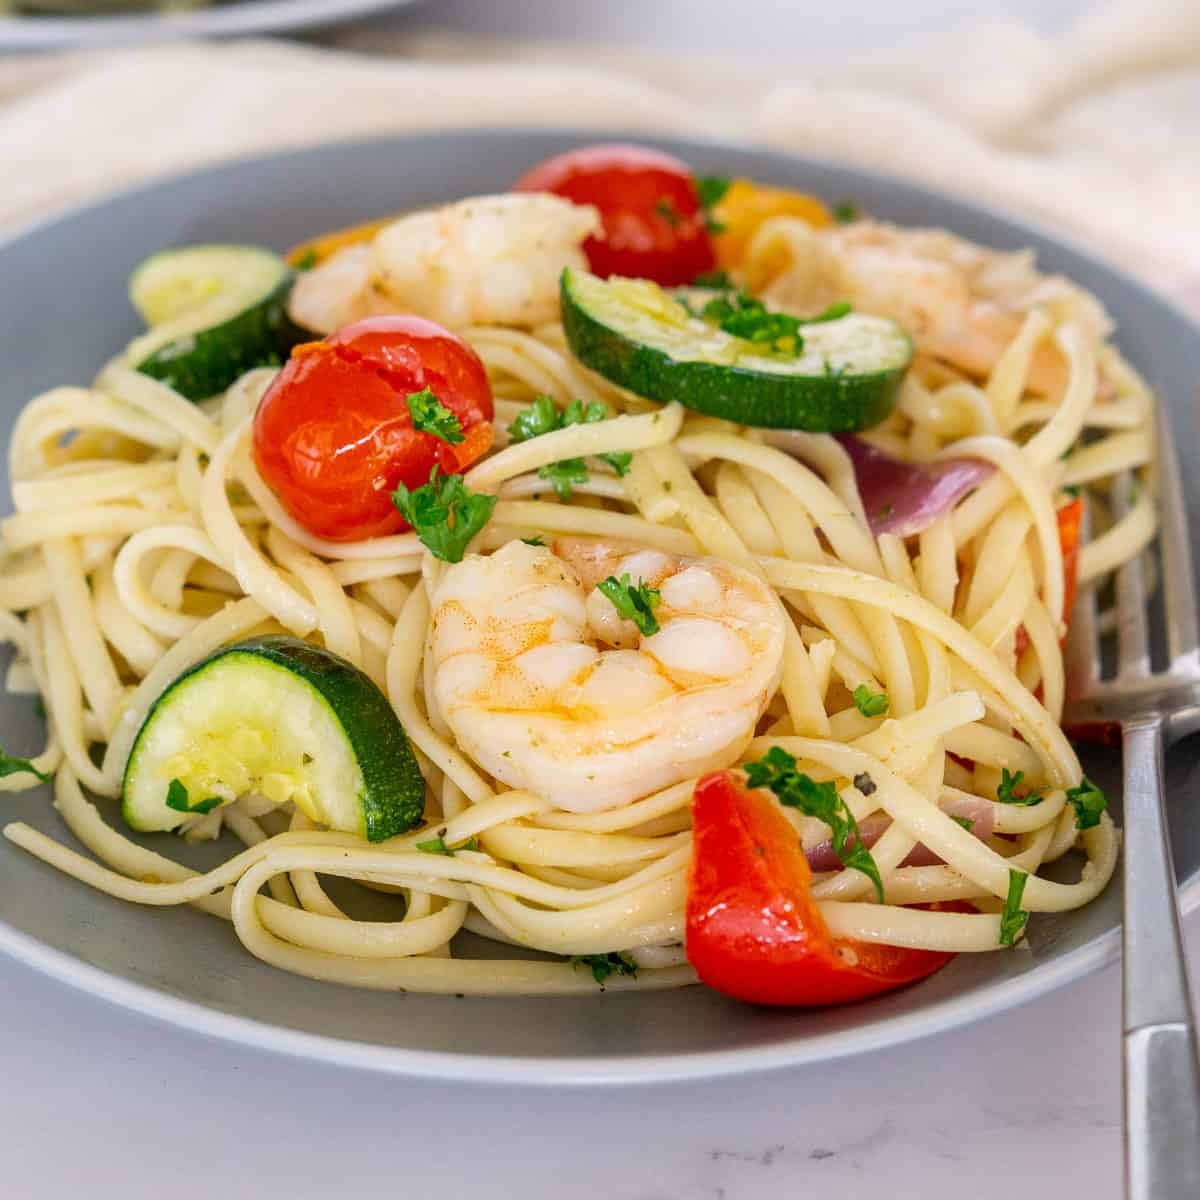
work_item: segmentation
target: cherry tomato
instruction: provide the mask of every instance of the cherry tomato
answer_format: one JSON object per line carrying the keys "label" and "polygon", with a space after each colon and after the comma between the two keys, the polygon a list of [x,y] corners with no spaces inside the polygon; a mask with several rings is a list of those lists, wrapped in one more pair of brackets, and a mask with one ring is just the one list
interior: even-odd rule
{"label": "cherry tomato", "polygon": [[[349,325],[324,340],[298,346],[259,404],[254,424],[254,452],[257,469],[288,512],[311,533],[330,540],[347,541],[394,533],[408,527],[390,499],[399,482],[413,489],[426,483],[434,466],[455,474],[482,456],[492,444],[493,399],[486,372],[477,354],[457,336],[428,320],[412,316],[380,316]],[[454,446],[428,432],[415,430],[406,397],[428,387],[459,422],[465,439]]]}
{"label": "cherry tomato", "polygon": [[515,191],[555,193],[576,203],[593,205],[600,211],[604,238],[589,237],[583,247],[593,273],[603,276],[617,275],[644,278],[666,286],[684,285],[715,266],[714,250],[692,172],[682,161],[661,152],[632,145],[595,145],[560,154],[531,169],[513,186]]}
{"label": "cherry tomato", "polygon": [[1064,623],[1069,623],[1077,590],[1078,572],[1078,558],[1080,545],[1083,510],[1083,497],[1077,497],[1057,511],[1057,523],[1064,570],[1064,608],[1062,616]]}
{"label": "cherry tomato", "polygon": [[952,958],[952,954],[833,938],[810,894],[811,871],[795,831],[770,793],[746,788],[740,775],[722,770],[698,781],[693,802],[693,855],[689,873],[686,918],[686,952],[702,981],[719,991],[750,1002],[769,1005],[811,1007],[849,1002],[891,990],[932,974]]}

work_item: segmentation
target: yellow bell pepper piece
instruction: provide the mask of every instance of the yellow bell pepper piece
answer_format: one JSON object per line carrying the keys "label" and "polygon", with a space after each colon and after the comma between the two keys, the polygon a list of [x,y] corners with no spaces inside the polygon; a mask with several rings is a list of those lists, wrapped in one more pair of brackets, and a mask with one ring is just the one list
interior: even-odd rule
{"label": "yellow bell pepper piece", "polygon": [[382,229],[396,220],[403,214],[394,214],[356,225],[324,233],[298,244],[286,253],[286,261],[293,267],[300,269],[309,269],[320,264],[344,248],[372,240]]}
{"label": "yellow bell pepper piece", "polygon": [[833,224],[833,217],[828,207],[817,197],[789,189],[760,184],[748,179],[739,177],[732,180],[728,189],[713,210],[712,216],[725,228],[713,238],[718,267],[726,268],[739,266],[754,235],[765,220],[780,216],[794,216],[819,229]]}

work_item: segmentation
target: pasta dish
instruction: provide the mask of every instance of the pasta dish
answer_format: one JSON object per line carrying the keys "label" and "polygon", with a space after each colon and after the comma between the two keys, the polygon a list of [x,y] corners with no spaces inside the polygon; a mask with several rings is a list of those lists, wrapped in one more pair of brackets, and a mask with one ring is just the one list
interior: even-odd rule
{"label": "pasta dish", "polygon": [[[1155,538],[1153,396],[1119,351],[1099,300],[1020,253],[995,251],[942,230],[907,228],[764,181],[698,176],[675,158],[643,147],[594,145],[540,163],[508,190],[316,236],[286,255],[250,245],[170,246],[135,267],[129,293],[147,328],[86,386],[58,386],[28,401],[10,437],[13,514],[0,522],[0,637],[16,647],[6,685],[45,704],[46,745],[0,751],[0,791],[52,784],[55,807],[86,854],[18,822],[4,836],[54,868],[118,899],[151,906],[192,905],[228,922],[249,953],[296,974],[363,987],[458,994],[566,993],[704,984],[753,1003],[808,1006],[856,1000],[925,978],[956,955],[1019,948],[1031,916],[1085,906],[1108,885],[1120,850],[1103,792],[1087,779],[1063,727],[1063,643],[1076,589],[1096,589]],[[171,856],[175,838],[228,845],[223,863],[201,874]],[[364,919],[333,879],[385,894],[391,920]]]}

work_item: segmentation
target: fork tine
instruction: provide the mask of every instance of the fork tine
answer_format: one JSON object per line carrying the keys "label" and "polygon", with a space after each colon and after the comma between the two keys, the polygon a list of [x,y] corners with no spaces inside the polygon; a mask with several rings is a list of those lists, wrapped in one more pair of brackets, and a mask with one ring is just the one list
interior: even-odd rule
{"label": "fork tine", "polygon": [[1196,651],[1198,638],[1193,569],[1185,503],[1183,497],[1171,428],[1171,419],[1165,403],[1155,404],[1158,447],[1157,464],[1160,494],[1160,542],[1170,663]]}
{"label": "fork tine", "polygon": [[[1146,600],[1141,553],[1134,556],[1117,570],[1115,581],[1118,651],[1118,677],[1135,678],[1147,675],[1150,667],[1145,606]],[[1114,479],[1112,492],[1114,516],[1118,520],[1126,514],[1132,506],[1130,492],[1135,485],[1133,472],[1124,471]]]}

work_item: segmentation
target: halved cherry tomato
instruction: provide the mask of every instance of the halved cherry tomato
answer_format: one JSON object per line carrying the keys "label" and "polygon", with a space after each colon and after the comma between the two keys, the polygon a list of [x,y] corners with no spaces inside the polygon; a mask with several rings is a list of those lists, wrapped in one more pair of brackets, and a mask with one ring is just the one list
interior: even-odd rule
{"label": "halved cherry tomato", "polygon": [[[1069,624],[1077,589],[1078,569],[1078,556],[1080,544],[1083,503],[1082,497],[1077,497],[1057,511],[1057,522],[1064,574],[1064,590],[1062,620],[1065,626]],[[1018,661],[1028,646],[1029,640],[1025,628],[1022,624],[1016,631],[1015,650]]]}
{"label": "halved cherry tomato", "polygon": [[684,285],[715,266],[714,250],[692,172],[683,162],[667,154],[637,145],[592,145],[556,156],[531,169],[514,184],[513,191],[554,193],[576,203],[593,205],[600,211],[604,238],[589,237],[583,248],[592,271],[601,276],[618,275],[645,278],[666,286]]}
{"label": "halved cherry tomato", "polygon": [[830,210],[819,198],[799,191],[757,183],[749,179],[739,177],[732,180],[729,187],[713,209],[712,215],[722,231],[713,238],[718,266],[725,268],[739,266],[751,240],[765,221],[773,217],[786,216],[796,217],[817,228],[829,227],[834,222]]}
{"label": "halved cherry tomato", "polygon": [[[319,537],[346,542],[407,529],[390,496],[400,482],[412,489],[426,483],[434,466],[455,474],[485,454],[492,442],[493,397],[484,366],[474,351],[458,337],[430,321],[415,316],[381,316],[354,323],[320,342],[300,344],[260,402],[254,423],[254,456],[260,473],[288,512],[305,528]],[[414,428],[406,397],[427,387],[458,418],[465,440],[455,445]]]}
{"label": "halved cherry tomato", "polygon": [[759,1004],[810,1007],[843,1003],[885,992],[930,975],[955,956],[948,953],[908,949],[832,937],[810,893],[811,870],[793,828],[770,793],[748,789],[739,775],[726,770],[708,775],[697,783],[693,804],[693,855],[690,866],[686,920],[686,954],[703,982],[728,995]]}
{"label": "halved cherry tomato", "polygon": [[1078,559],[1081,536],[1081,528],[1084,502],[1082,497],[1077,497],[1057,511],[1057,521],[1064,571],[1064,607],[1062,617],[1064,623],[1069,623],[1076,595],[1078,578]]}

